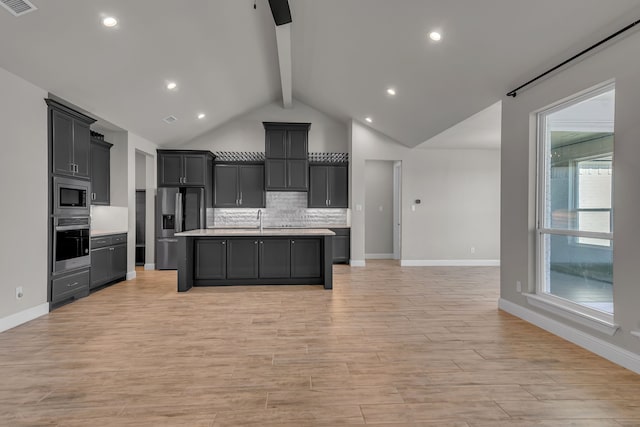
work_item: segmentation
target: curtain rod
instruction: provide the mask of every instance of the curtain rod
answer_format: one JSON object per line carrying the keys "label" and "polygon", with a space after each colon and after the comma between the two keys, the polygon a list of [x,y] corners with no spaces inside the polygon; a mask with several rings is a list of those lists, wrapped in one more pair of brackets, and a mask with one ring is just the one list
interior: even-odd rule
{"label": "curtain rod", "polygon": [[544,77],[580,57],[625,32],[629,30],[640,23],[640,18],[632,23],[614,33],[598,42],[552,68],[530,80],[515,89],[512,90],[505,95],[507,96],[516,97],[518,91],[528,86],[534,82]]}

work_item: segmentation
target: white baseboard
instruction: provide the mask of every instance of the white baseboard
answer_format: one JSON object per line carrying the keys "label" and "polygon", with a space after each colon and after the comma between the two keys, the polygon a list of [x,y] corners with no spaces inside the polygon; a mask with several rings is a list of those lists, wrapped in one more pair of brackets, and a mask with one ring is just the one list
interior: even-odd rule
{"label": "white baseboard", "polygon": [[351,259],[350,262],[350,266],[355,267],[365,267],[366,265],[366,264],[365,260],[355,260]]}
{"label": "white baseboard", "polygon": [[626,368],[640,374],[640,355],[632,352],[560,322],[549,318],[539,313],[501,298],[499,301],[499,308],[511,314],[537,326],[549,332],[586,349],[610,361]]}
{"label": "white baseboard", "polygon": [[500,266],[500,260],[471,259],[462,259],[458,260],[401,260],[401,266]]}
{"label": "white baseboard", "polygon": [[137,275],[135,270],[133,271],[131,271],[126,274],[126,280],[131,280],[135,279]]}
{"label": "white baseboard", "polygon": [[146,263],[148,264],[144,264],[144,270],[155,270],[156,268],[156,264],[154,263]]}
{"label": "white baseboard", "polygon": [[384,253],[381,254],[377,253],[375,254],[365,254],[365,260],[368,259],[392,259],[394,258],[394,254],[392,253],[388,254]]}
{"label": "white baseboard", "polygon": [[0,319],[0,333],[30,321],[46,314],[49,313],[49,303],[44,303],[39,305]]}

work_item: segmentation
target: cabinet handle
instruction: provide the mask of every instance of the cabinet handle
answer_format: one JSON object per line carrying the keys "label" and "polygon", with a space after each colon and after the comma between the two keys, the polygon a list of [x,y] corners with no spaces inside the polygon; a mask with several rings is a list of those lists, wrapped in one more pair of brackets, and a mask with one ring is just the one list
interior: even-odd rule
{"label": "cabinet handle", "polygon": [[254,244],[257,245],[258,243],[258,241],[254,241]]}
{"label": "cabinet handle", "polygon": [[328,203],[328,199],[325,199],[325,206],[328,206],[329,202]]}
{"label": "cabinet handle", "polygon": [[112,247],[108,249],[111,251],[114,251],[114,248]]}
{"label": "cabinet handle", "polygon": [[74,165],[73,163],[69,163],[69,171],[74,172]]}
{"label": "cabinet handle", "polygon": [[242,205],[243,195],[243,194],[244,193],[240,192],[239,204]]}
{"label": "cabinet handle", "polygon": [[184,177],[181,179],[183,180],[182,183],[185,184],[187,183],[187,179],[188,178]]}
{"label": "cabinet handle", "polygon": [[222,245],[226,245],[226,241],[222,241],[221,243]]}
{"label": "cabinet handle", "polygon": [[291,244],[295,244],[295,240],[291,240]]}
{"label": "cabinet handle", "polygon": [[71,287],[76,286],[80,283],[78,282],[73,282],[75,283],[67,284],[67,287]]}

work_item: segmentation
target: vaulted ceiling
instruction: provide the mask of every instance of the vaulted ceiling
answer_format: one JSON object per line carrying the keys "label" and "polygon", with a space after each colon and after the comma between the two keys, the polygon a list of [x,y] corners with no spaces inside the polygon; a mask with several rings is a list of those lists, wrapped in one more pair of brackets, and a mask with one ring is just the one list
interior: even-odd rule
{"label": "vaulted ceiling", "polygon": [[[639,0],[446,0],[289,0],[293,19],[291,26],[291,48],[293,97],[342,121],[372,119],[371,127],[408,146],[416,146],[500,100],[507,91],[537,73],[636,19],[640,14]],[[266,0],[241,0],[191,0],[178,2],[166,0],[31,0],[39,9],[18,18],[0,9],[0,66],[100,117],[162,145],[179,145],[238,116],[282,97],[274,23]],[[120,23],[110,30],[100,24],[105,15],[115,15]],[[441,42],[431,42],[426,35],[434,29],[443,33]],[[179,120],[169,125],[161,120],[171,114]],[[178,86],[175,91],[166,90],[167,81],[175,81]],[[394,97],[385,92],[390,86],[397,91]],[[199,112],[207,114],[203,120],[196,119]]]}

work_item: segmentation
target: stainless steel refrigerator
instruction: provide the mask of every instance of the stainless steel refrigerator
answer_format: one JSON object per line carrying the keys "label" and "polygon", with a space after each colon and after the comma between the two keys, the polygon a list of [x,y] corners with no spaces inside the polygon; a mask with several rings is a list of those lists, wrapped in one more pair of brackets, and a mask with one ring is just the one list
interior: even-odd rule
{"label": "stainless steel refrigerator", "polygon": [[177,269],[177,245],[178,239],[174,233],[196,229],[206,228],[206,217],[205,194],[204,188],[192,188],[171,187],[158,189],[156,201],[156,269]]}

